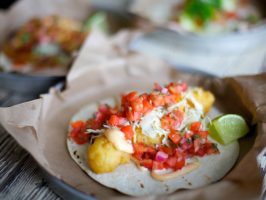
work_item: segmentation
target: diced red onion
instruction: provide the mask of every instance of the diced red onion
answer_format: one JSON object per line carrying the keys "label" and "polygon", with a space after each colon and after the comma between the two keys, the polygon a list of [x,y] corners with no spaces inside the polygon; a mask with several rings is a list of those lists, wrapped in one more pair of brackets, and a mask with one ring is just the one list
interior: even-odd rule
{"label": "diced red onion", "polygon": [[185,150],[190,149],[192,146],[192,144],[185,142],[187,143],[182,144],[182,148]]}
{"label": "diced red onion", "polygon": [[166,154],[166,153],[162,151],[159,151],[156,153],[155,160],[159,162],[163,162],[167,160],[168,156],[168,154]]}
{"label": "diced red onion", "polygon": [[186,143],[186,138],[182,138],[180,142],[180,144],[182,144]]}
{"label": "diced red onion", "polygon": [[167,94],[168,93],[168,89],[166,88],[162,88],[161,92],[164,94]]}
{"label": "diced red onion", "polygon": [[100,105],[98,110],[101,112],[106,112],[108,110],[108,106],[106,104],[102,104]]}
{"label": "diced red onion", "polygon": [[154,90],[157,91],[161,91],[162,90],[162,86],[161,86],[157,83],[155,83],[154,86]]}
{"label": "diced red onion", "polygon": [[124,125],[128,123],[128,120],[126,118],[122,118],[122,116],[119,120],[119,124]]}
{"label": "diced red onion", "polygon": [[180,147],[177,147],[176,150],[178,153],[181,153],[185,150]]}

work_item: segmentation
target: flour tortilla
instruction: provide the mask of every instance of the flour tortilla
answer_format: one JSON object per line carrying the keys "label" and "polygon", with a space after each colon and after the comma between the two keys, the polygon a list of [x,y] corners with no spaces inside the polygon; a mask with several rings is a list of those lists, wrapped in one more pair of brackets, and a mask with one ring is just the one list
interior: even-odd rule
{"label": "flour tortilla", "polygon": [[[149,171],[142,171],[132,162],[127,164],[121,165],[114,171],[110,173],[100,174],[96,174],[91,171],[87,163],[87,153],[88,144],[81,145],[75,144],[68,136],[67,142],[67,146],[71,156],[78,165],[92,178],[103,185],[117,190],[122,193],[134,196],[155,195],[159,195],[171,193],[179,189],[191,189],[201,187],[217,181],[224,177],[229,170],[234,166],[239,154],[239,145],[237,141],[225,146],[218,144],[218,148],[221,154],[207,156],[198,159],[201,165],[195,170],[185,175],[166,181],[158,181],[152,178]],[[91,104],[81,109],[71,120],[71,122],[79,120],[86,120],[92,117],[93,113],[98,110],[99,103],[106,103],[111,106],[115,106],[117,101],[114,97],[94,104]],[[221,113],[215,107],[209,112],[209,117],[213,118]],[[71,128],[69,127],[69,133]]]}

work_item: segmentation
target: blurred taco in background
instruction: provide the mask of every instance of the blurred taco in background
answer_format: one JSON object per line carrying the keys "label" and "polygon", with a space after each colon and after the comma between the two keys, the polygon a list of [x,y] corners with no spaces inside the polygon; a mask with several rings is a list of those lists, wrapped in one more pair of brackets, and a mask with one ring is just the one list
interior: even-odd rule
{"label": "blurred taco in background", "polygon": [[82,30],[83,26],[81,22],[54,15],[41,18],[34,18],[26,23],[16,32],[12,38],[4,43],[2,48],[1,61],[2,65],[6,71],[13,71],[28,72],[45,68],[55,68],[59,67],[64,69],[68,67],[71,62],[73,57],[73,53],[79,49],[88,33]]}
{"label": "blurred taco in background", "polygon": [[233,32],[246,31],[261,21],[263,16],[259,9],[256,1],[248,0],[175,0],[163,1],[159,0],[152,2],[148,0],[140,1],[136,0],[132,5],[131,10],[134,13],[150,20],[157,25],[166,26],[171,29],[180,32],[188,32],[206,35]]}
{"label": "blurred taco in background", "polygon": [[70,66],[75,56],[85,40],[87,36],[92,29],[97,29],[105,33],[110,33],[110,27],[107,21],[107,14],[103,12],[92,12],[85,22],[70,19],[62,16],[54,15],[47,16],[43,18],[33,18],[27,22],[18,30],[3,45],[0,59],[0,63],[2,70],[7,72],[14,71],[26,73],[36,72],[46,70],[56,70],[60,71],[64,74]]}

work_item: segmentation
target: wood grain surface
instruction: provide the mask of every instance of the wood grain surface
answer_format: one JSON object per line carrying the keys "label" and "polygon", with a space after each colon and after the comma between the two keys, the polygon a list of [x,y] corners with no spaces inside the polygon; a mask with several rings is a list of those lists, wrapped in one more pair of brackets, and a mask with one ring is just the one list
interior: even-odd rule
{"label": "wood grain surface", "polygon": [[[50,200],[57,200],[62,199],[57,195],[48,187],[47,183],[42,176],[40,169],[35,161],[24,149],[20,147],[17,143],[0,125],[0,199],[7,200],[26,200],[30,199],[39,200],[49,199]],[[30,97],[24,97],[6,92],[0,89],[0,106],[10,106],[20,102],[26,101],[30,99]]]}

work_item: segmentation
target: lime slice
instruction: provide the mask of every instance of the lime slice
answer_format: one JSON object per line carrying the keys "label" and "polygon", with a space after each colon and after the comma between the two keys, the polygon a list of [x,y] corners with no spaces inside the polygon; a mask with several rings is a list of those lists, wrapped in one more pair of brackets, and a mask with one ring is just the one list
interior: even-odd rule
{"label": "lime slice", "polygon": [[209,129],[209,133],[211,137],[220,143],[225,145],[230,143],[242,137],[248,133],[249,129],[243,117],[233,114],[226,114],[228,115],[223,115],[216,118],[211,121],[208,126]]}

